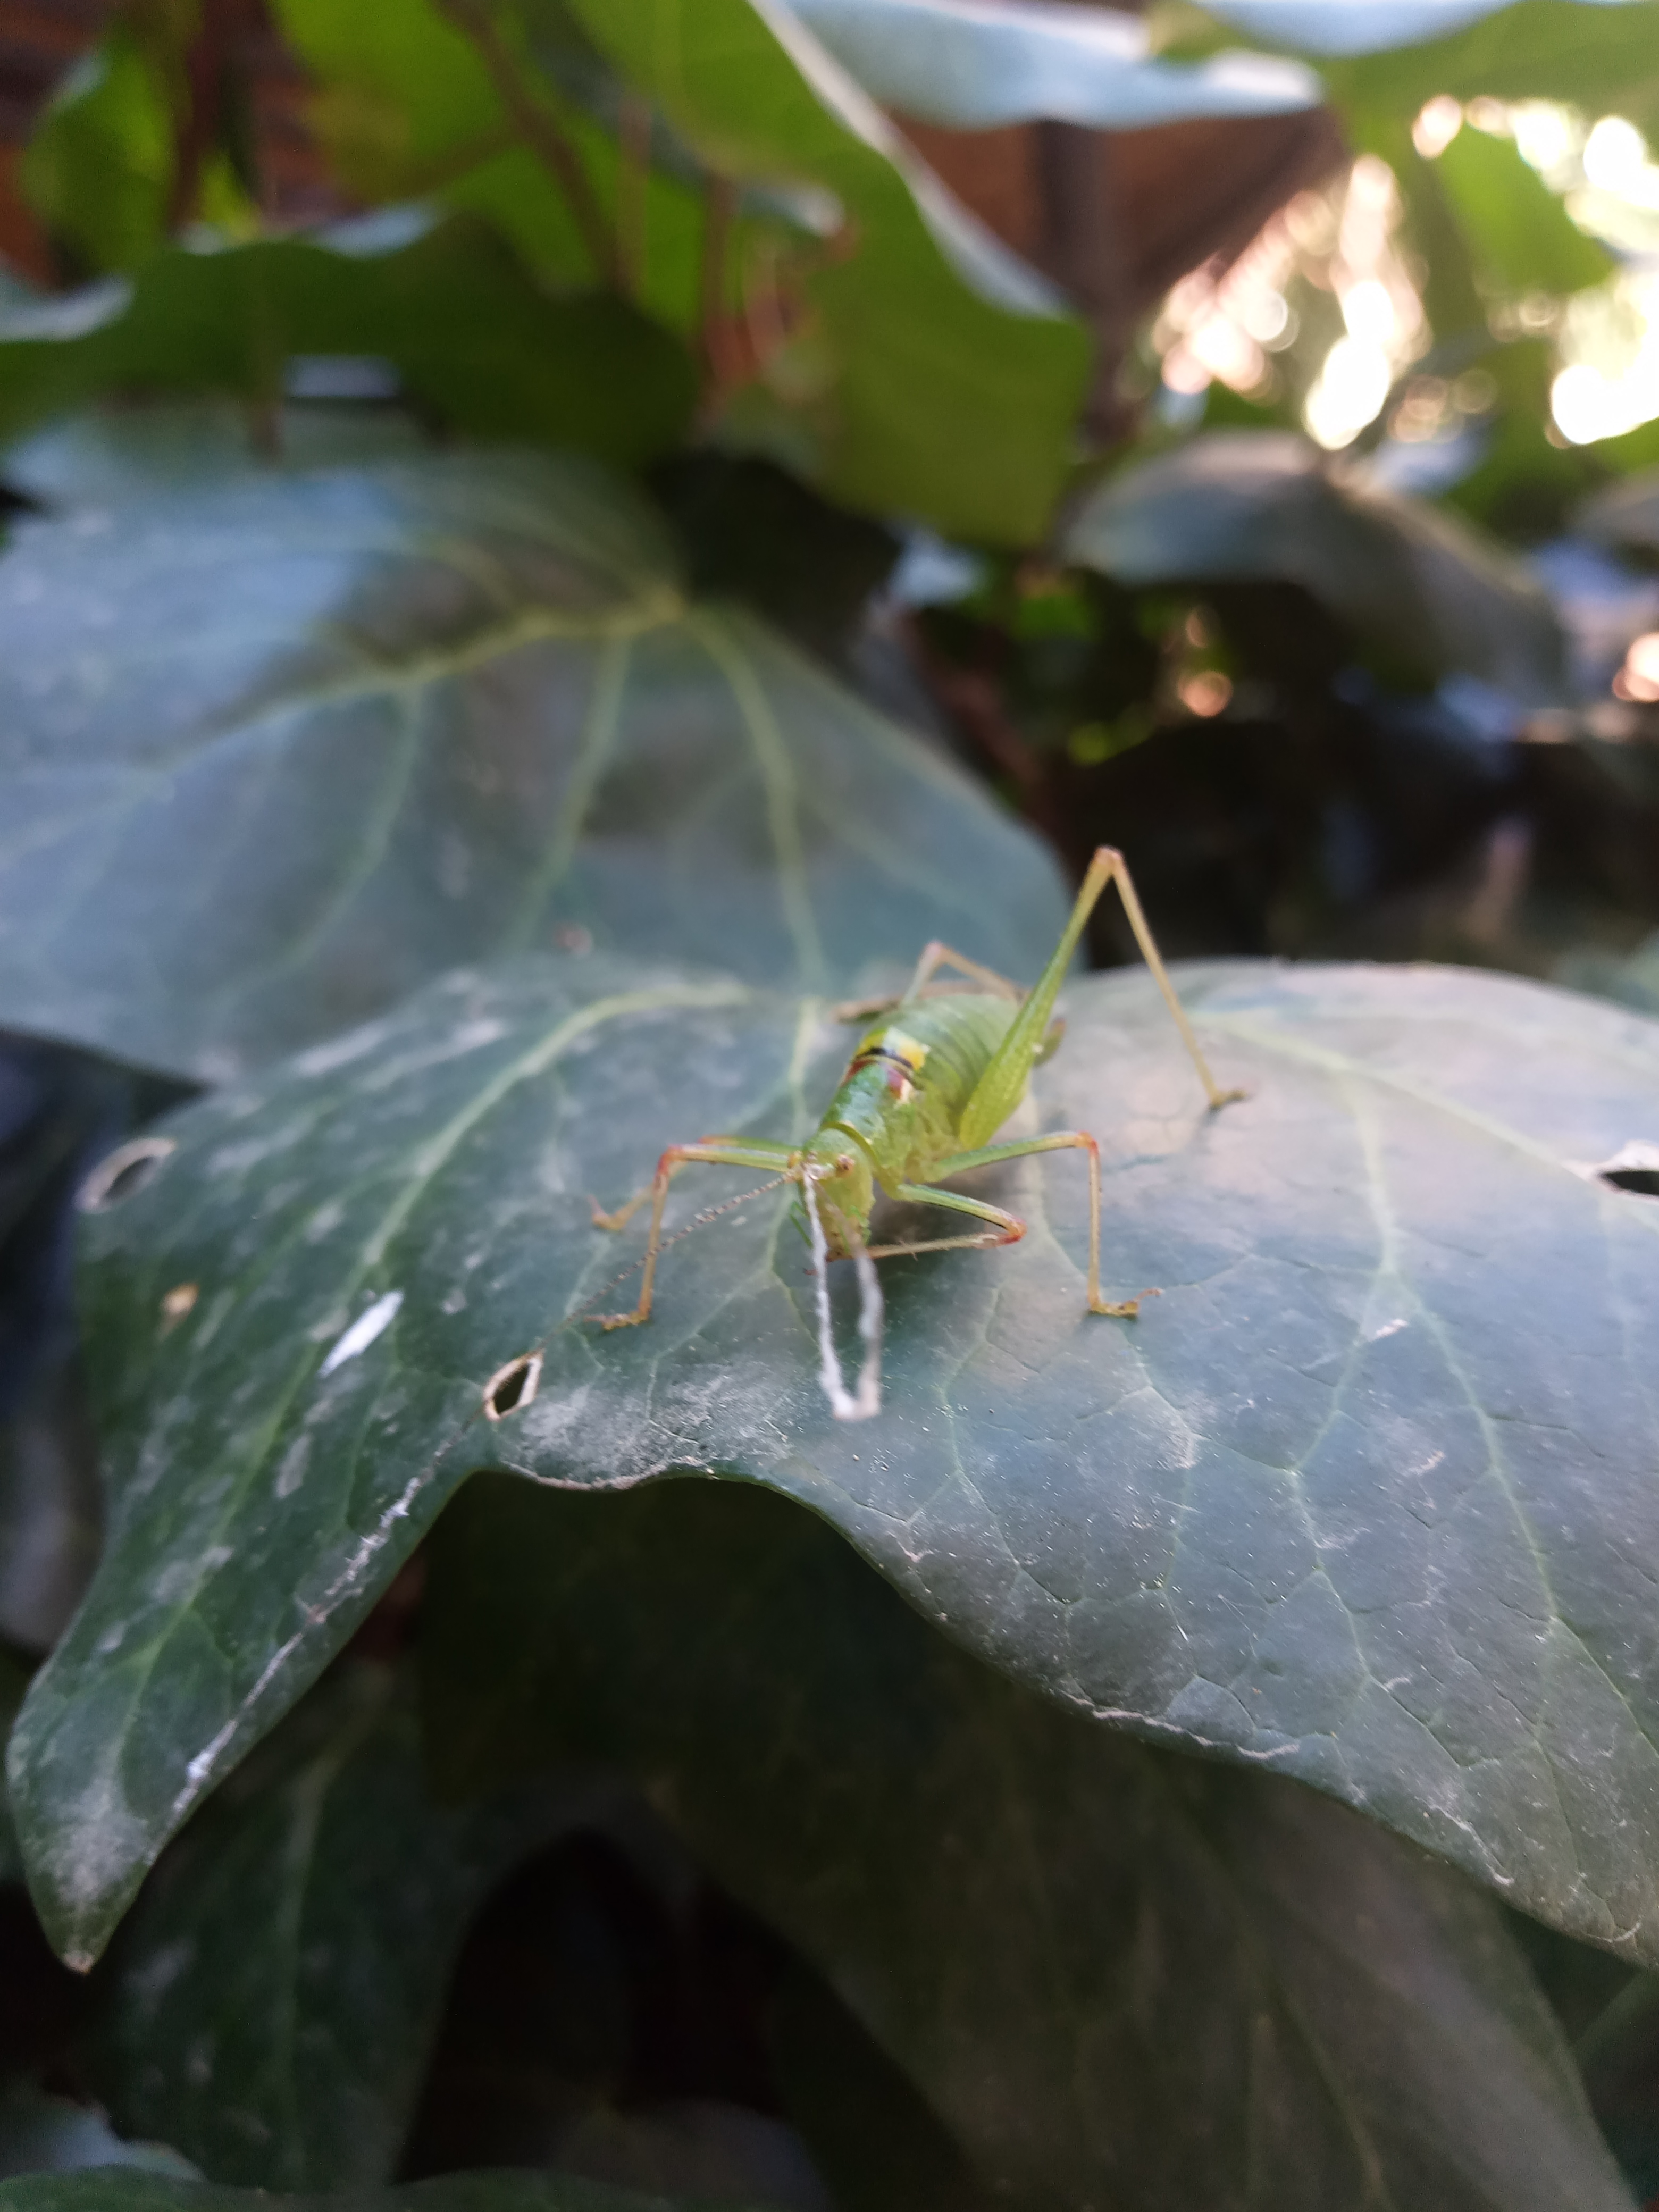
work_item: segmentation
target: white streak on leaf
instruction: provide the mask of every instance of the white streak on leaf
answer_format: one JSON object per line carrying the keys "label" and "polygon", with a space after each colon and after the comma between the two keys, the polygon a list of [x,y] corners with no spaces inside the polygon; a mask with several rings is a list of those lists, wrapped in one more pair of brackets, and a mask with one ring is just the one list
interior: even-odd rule
{"label": "white streak on leaf", "polygon": [[320,1380],[328,1377],[342,1365],[363,1352],[390,1327],[404,1303],[404,1292],[400,1290],[386,1292],[353,1322],[337,1340],[323,1362],[319,1372]]}

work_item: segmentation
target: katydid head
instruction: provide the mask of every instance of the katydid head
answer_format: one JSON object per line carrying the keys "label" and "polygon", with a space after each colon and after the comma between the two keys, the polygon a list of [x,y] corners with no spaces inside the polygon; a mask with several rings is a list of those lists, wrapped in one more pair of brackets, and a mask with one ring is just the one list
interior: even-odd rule
{"label": "katydid head", "polygon": [[799,1179],[804,1186],[810,1180],[815,1194],[828,1257],[832,1260],[854,1256],[865,1246],[876,1192],[872,1169],[860,1147],[842,1131],[832,1128],[819,1130],[800,1151]]}

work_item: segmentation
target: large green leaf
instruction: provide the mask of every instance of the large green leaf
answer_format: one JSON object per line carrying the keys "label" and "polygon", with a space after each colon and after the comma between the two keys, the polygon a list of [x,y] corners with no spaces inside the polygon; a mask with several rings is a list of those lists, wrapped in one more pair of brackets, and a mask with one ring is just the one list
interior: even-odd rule
{"label": "large green leaf", "polygon": [[1146,29],[1131,17],[1103,9],[1009,5],[1002,0],[797,0],[791,10],[862,87],[883,105],[943,127],[972,131],[1049,118],[1101,130],[1137,129],[1197,117],[1283,112],[1316,105],[1322,95],[1318,79],[1307,69],[1265,57],[1234,53],[1195,64],[1164,62],[1154,55]]}
{"label": "large green leaf", "polygon": [[935,1635],[816,1517],[742,1486],[670,1483],[625,1500],[555,1498],[498,1477],[469,1490],[436,1531],[425,1636],[429,1723],[456,1779],[560,1757],[620,1760],[635,1771],[723,1885],[782,1931],[830,1978],[949,2125],[988,2203],[1199,2212],[1261,2203],[1281,2212],[1628,2205],[1560,2036],[1491,1901],[1464,1879],[1309,1792],[1115,1739],[1023,1690]]}
{"label": "large green leaf", "polygon": [[1304,439],[1273,430],[1212,433],[1110,479],[1074,514],[1065,539],[1068,556],[1132,587],[1268,580],[1295,583],[1310,593],[1365,644],[1419,678],[1466,671],[1524,701],[1559,700],[1567,682],[1563,633],[1545,592],[1503,554],[1465,526],[1424,505],[1368,488],[1358,471],[1343,472]]}
{"label": "large green leaf", "polygon": [[177,2180],[129,2169],[104,2169],[93,2172],[33,2174],[0,2183],[0,2212],[684,2212],[691,2201],[716,2212],[708,2198],[673,2200],[624,2191],[557,2173],[505,2170],[445,2176],[395,2190],[361,2190],[325,2197],[273,2196],[263,2191]]}
{"label": "large green leaf", "polygon": [[128,501],[242,478],[266,479],[275,469],[306,470],[358,465],[414,456],[429,450],[433,440],[405,408],[381,404],[309,403],[285,405],[274,415],[275,453],[260,450],[246,407],[229,399],[160,399],[143,404],[118,403],[61,418],[22,437],[0,453],[0,479],[46,510],[105,509]]}
{"label": "large green leaf", "polygon": [[560,937],[647,951],[665,945],[750,976],[822,987],[947,927],[983,959],[1034,966],[1058,926],[1053,864],[963,775],[859,702],[748,616],[685,604],[659,525],[634,493],[591,469],[526,455],[458,456],[236,485],[22,530],[0,566],[0,1021],[89,1043],[151,1066],[217,1076],[343,1027],[452,963]]}
{"label": "large green leaf", "polygon": [[556,1834],[609,1814],[615,1792],[570,1783],[501,1793],[465,1807],[434,1806],[425,1786],[419,1729],[411,1699],[390,1668],[357,1662],[331,1675],[191,1824],[148,1884],[113,1960],[95,2082],[124,2134],[158,2137],[179,2147],[212,2179],[266,2188],[313,2190],[374,2186],[392,2175],[461,1937],[489,1888],[516,1860]]}
{"label": "large green leaf", "polygon": [[1041,534],[1063,480],[1088,367],[1085,334],[1050,292],[954,202],[862,90],[780,0],[571,0],[572,10],[624,76],[653,99],[684,139],[717,171],[742,181],[807,183],[834,194],[846,219],[848,253],[825,256],[803,288],[819,325],[820,363],[811,402],[796,410],[811,442],[811,470],[830,495],[854,506],[916,514],[952,534],[1009,543]]}
{"label": "large green leaf", "polygon": [[[165,1126],[178,1150],[133,1161],[88,1227],[84,1316],[108,1458],[109,1540],[88,1600],[32,1687],[10,1748],[14,1805],[42,1917],[66,1953],[96,1951],[162,1842],[337,1649],[460,1479],[481,1464],[602,1488],[687,1469],[769,1483],[833,1520],[927,1615],[983,1656],[1101,1720],[1298,1774],[1455,1859],[1535,1913],[1639,1959],[1659,1958],[1659,1766],[1650,1583],[1659,1556],[1659,1403],[1641,1317],[1659,1293],[1659,1207],[1587,1171],[1653,1130],[1659,1024],[1577,995],[1458,971],[1200,969],[1187,991],[1223,1075],[1255,1095],[1212,1118],[1147,980],[1127,974],[1077,985],[1066,1047],[1036,1079],[1039,1120],[1097,1132],[1107,1162],[1109,1286],[1162,1286],[1135,1324],[1084,1313],[1085,1178],[1073,1161],[1027,1164],[1006,1185],[1036,1231],[1012,1253],[938,1255],[889,1268],[885,1412],[868,1426],[837,1424],[817,1387],[811,1280],[780,1197],[750,1203],[668,1255],[651,1325],[616,1335],[572,1325],[548,1340],[538,1395],[491,1425],[485,1383],[565,1317],[614,1307],[629,1249],[592,1229],[586,1200],[635,1188],[666,1141],[724,1127],[783,1133],[809,1127],[848,1048],[820,1006],[599,956],[452,978],[381,1022],[192,1108]],[[674,1225],[733,1188],[706,1170],[677,1185]]]}
{"label": "large green leaf", "polygon": [[411,392],[455,428],[482,436],[571,446],[630,465],[660,454],[682,434],[696,382],[685,349],[665,330],[607,294],[553,296],[533,280],[507,244],[474,220],[397,210],[313,240],[297,236],[214,247],[171,246],[152,254],[134,279],[110,279],[85,291],[0,311],[0,440],[112,391],[229,392],[263,406],[275,404],[287,359],[295,355],[369,355],[393,362]]}

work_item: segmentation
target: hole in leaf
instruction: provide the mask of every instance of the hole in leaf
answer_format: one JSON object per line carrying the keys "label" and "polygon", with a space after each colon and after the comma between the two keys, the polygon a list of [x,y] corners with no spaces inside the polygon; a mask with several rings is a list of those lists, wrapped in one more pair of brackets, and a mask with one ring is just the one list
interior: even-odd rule
{"label": "hole in leaf", "polygon": [[483,1405],[487,1418],[496,1422],[528,1406],[537,1395],[543,1364],[541,1353],[521,1354],[501,1368],[484,1387]]}
{"label": "hole in leaf", "polygon": [[1597,1170],[1598,1179],[1620,1190],[1651,1198],[1659,1198],[1659,1168],[1645,1167],[1610,1167]]}
{"label": "hole in leaf", "polygon": [[83,1212],[100,1212],[134,1196],[151,1181],[162,1162],[177,1149],[176,1139],[158,1136],[145,1136],[134,1139],[117,1148],[94,1169],[82,1185],[78,1201]]}
{"label": "hole in leaf", "polygon": [[1577,1168],[1577,1172],[1620,1192],[1647,1198],[1659,1198],[1659,1145],[1642,1140],[1630,1140],[1605,1161]]}
{"label": "hole in leaf", "polygon": [[164,1332],[187,1316],[196,1305],[199,1296],[199,1286],[191,1281],[175,1285],[164,1295],[161,1305]]}

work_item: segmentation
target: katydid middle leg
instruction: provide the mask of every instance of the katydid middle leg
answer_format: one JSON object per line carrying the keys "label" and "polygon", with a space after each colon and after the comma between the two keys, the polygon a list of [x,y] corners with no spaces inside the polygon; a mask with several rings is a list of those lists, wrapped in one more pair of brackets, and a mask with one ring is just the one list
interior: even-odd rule
{"label": "katydid middle leg", "polygon": [[648,1319],[652,1307],[655,1273],[661,1247],[662,1221],[670,1184],[681,1167],[690,1163],[755,1168],[787,1173],[797,1156],[789,1146],[772,1140],[710,1137],[692,1143],[670,1146],[661,1156],[653,1181],[611,1213],[590,1200],[594,1224],[609,1231],[621,1231],[647,1199],[652,1200],[652,1214],[638,1303],[633,1311],[623,1314],[594,1316],[605,1329],[636,1325]]}
{"label": "katydid middle leg", "polygon": [[[1105,1301],[1100,1288],[1099,1267],[1101,1233],[1102,1184],[1097,1141],[1085,1131],[1054,1132],[1036,1138],[1019,1138],[982,1146],[945,1158],[933,1171],[942,1179],[980,1167],[1061,1149],[1083,1150],[1087,1158],[1090,1211],[1087,1304],[1091,1312],[1118,1317],[1133,1318],[1138,1315],[1140,1298],[1157,1292],[1144,1292],[1127,1302]],[[945,1203],[944,1197],[934,1195],[929,1202]]]}

